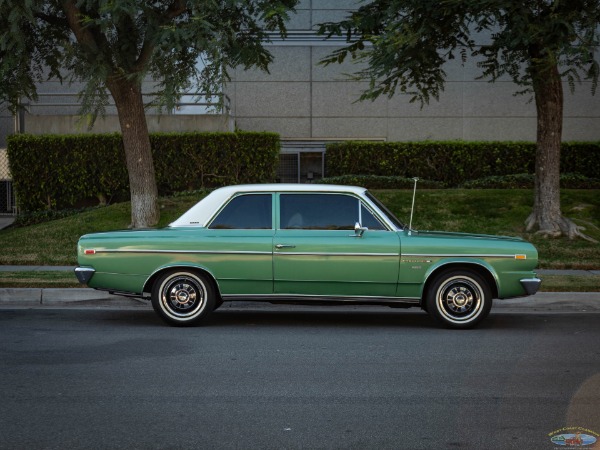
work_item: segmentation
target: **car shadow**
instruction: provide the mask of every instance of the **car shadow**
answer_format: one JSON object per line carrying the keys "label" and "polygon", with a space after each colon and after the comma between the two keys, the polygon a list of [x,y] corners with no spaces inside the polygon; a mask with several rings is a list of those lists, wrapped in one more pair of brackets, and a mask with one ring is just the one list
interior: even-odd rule
{"label": "car shadow", "polygon": [[359,327],[366,328],[398,327],[431,328],[437,328],[437,326],[427,314],[420,310],[408,311],[404,310],[400,311],[390,310],[389,312],[371,311],[367,308],[362,310],[342,311],[314,309],[310,311],[286,310],[279,309],[271,311],[266,309],[242,311],[238,310],[220,310],[215,312],[203,322],[203,326],[216,327],[225,327],[229,326],[242,327],[320,327],[353,328]]}
{"label": "car shadow", "polygon": [[[289,307],[278,305],[270,309],[267,305],[254,309],[223,308],[214,312],[202,321],[200,325],[190,328],[263,328],[267,329],[280,327],[291,328],[368,328],[379,329],[386,328],[425,329],[430,330],[453,331],[438,324],[425,312],[416,308],[410,309],[376,308],[367,307],[345,308],[325,307],[321,308],[313,307],[301,309],[295,306]],[[555,319],[554,315],[541,312],[535,313],[492,311],[489,316],[473,329],[458,331],[469,332],[492,329],[508,331],[524,331],[531,332],[549,327]],[[167,326],[151,309],[135,310],[96,310],[94,318],[110,322],[113,326],[142,327]],[[565,313],[560,316],[575,316],[580,313]]]}

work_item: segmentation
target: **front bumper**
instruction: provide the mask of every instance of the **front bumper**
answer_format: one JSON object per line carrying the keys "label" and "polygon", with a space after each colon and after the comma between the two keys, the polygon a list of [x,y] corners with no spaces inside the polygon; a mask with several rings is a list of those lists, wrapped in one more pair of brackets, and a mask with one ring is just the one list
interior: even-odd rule
{"label": "front bumper", "polygon": [[531,278],[527,279],[521,279],[520,282],[523,287],[525,290],[527,295],[534,295],[539,289],[541,285],[542,281],[541,279],[537,278]]}
{"label": "front bumper", "polygon": [[87,284],[95,272],[95,270],[91,268],[87,267],[76,267],[74,270],[76,276],[79,282],[83,284]]}

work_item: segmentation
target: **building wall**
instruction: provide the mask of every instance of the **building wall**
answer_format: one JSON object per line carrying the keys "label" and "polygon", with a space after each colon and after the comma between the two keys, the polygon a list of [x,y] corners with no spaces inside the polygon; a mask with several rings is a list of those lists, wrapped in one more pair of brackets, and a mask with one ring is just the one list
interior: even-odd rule
{"label": "building wall", "polygon": [[[347,80],[345,74],[357,71],[357,65],[347,62],[341,65],[320,66],[317,62],[344,43],[324,41],[311,32],[321,22],[339,20],[356,4],[356,0],[302,0],[289,25],[290,37],[285,41],[275,41],[268,46],[275,58],[268,75],[256,70],[245,71],[241,67],[232,72],[232,80],[225,89],[232,102],[232,113],[239,128],[246,130],[279,132],[284,139],[316,140],[362,138],[395,141],[418,140],[536,140],[536,110],[530,96],[514,96],[520,88],[507,79],[493,83],[475,79],[480,73],[475,60],[470,59],[463,65],[457,59],[446,64],[447,82],[438,102],[432,99],[430,104],[422,107],[417,103],[411,103],[408,95],[398,94],[391,99],[385,98],[355,103],[366,84]],[[563,140],[600,140],[600,95],[591,96],[591,83],[587,82],[576,86],[575,94],[571,94],[566,83]]]}
{"label": "building wall", "polygon": [[4,108],[0,108],[0,149],[6,148],[6,135],[13,133],[14,129],[14,119],[12,115],[8,109]]}
{"label": "building wall", "polygon": [[[534,140],[536,131],[535,107],[528,96],[513,96],[518,89],[509,79],[491,83],[476,79],[480,72],[474,60],[470,59],[463,66],[457,59],[446,65],[447,81],[439,102],[435,100],[421,108],[419,104],[409,102],[409,95],[398,94],[391,99],[381,97],[375,101],[355,103],[366,84],[349,81],[344,74],[356,71],[357,66],[349,62],[323,67],[317,63],[344,42],[325,41],[314,33],[319,23],[340,20],[357,4],[357,0],[301,0],[288,25],[289,39],[268,44],[275,58],[268,74],[254,70],[245,71],[242,67],[232,71],[232,80],[225,89],[231,101],[231,114],[238,128],[245,130],[278,132],[285,140],[374,139],[395,141],[437,139],[490,140]],[[571,95],[566,83],[563,140],[600,140],[600,95],[591,96],[591,82],[577,85],[575,94]],[[36,106],[31,112],[41,116],[35,119],[35,132],[69,131],[48,120],[45,127],[43,115],[73,115],[79,110],[74,96],[82,87],[77,84],[67,86],[51,80],[41,84],[38,89],[43,103],[66,103],[72,106]],[[14,119],[6,109],[0,109],[0,149],[6,146],[6,135],[14,131]],[[70,132],[82,131],[80,125],[73,125]],[[215,119],[210,119],[206,129],[213,129]],[[152,84],[148,82],[145,91],[152,91]],[[114,108],[108,107],[107,114],[115,114]],[[163,128],[168,124],[164,121],[156,125]]]}
{"label": "building wall", "polygon": [[[112,133],[121,131],[117,115],[108,115],[104,118],[98,117],[92,128],[88,128],[85,121],[80,121],[80,116],[60,114],[35,115],[25,114],[25,132],[32,134],[70,134],[93,133]],[[147,115],[146,119],[149,132],[233,132],[235,128],[233,118],[227,115],[197,115]]]}

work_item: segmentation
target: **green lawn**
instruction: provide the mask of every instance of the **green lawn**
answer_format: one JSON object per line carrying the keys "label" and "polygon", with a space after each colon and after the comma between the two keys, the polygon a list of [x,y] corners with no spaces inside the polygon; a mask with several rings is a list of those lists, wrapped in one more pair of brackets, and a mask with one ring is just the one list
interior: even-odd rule
{"label": "green lawn", "polygon": [[82,287],[72,271],[32,271],[6,272],[2,271],[0,274],[0,288],[78,288]]}
{"label": "green lawn", "polygon": [[[73,265],[77,264],[76,251],[77,241],[82,234],[100,231],[104,231],[129,228],[130,220],[130,204],[126,202],[96,209],[65,218],[27,227],[9,229],[0,231],[0,265]],[[166,226],[199,200],[201,196],[179,196],[160,199],[161,217],[159,227]]]}
{"label": "green lawn", "polygon": [[[523,224],[531,209],[533,201],[532,190],[424,190],[418,191],[412,228],[426,230],[440,230],[521,236],[535,244],[540,252],[540,268],[600,269],[600,244],[593,244],[583,240],[553,239],[547,240],[525,232]],[[74,216],[37,225],[0,231],[0,264],[23,265],[76,265],[76,244],[80,235],[92,232],[127,228],[130,222],[129,203],[122,203],[85,212]],[[579,224],[586,227],[586,232],[600,242],[600,190],[566,190],[562,192],[562,211]],[[160,199],[161,226],[167,225],[200,199],[201,195],[187,195]],[[409,222],[412,190],[373,191],[400,219]]]}
{"label": "green lawn", "polygon": [[[412,228],[424,230],[441,230],[519,236],[533,243],[538,249],[540,257],[540,267],[547,269],[600,269],[600,244],[594,244],[584,240],[554,239],[545,239],[525,232],[524,222],[531,211],[533,203],[533,192],[529,190],[418,190]],[[561,194],[562,209],[564,214],[586,229],[585,233],[600,242],[600,190],[563,190]],[[376,191],[377,196],[399,217],[407,221],[410,214],[410,199],[413,192],[405,191]]]}

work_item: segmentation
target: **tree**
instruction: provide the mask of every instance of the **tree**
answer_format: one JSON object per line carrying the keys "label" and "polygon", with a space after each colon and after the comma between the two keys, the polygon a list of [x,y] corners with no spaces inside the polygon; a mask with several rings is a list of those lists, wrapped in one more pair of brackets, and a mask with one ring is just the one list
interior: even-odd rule
{"label": "tree", "polygon": [[[537,139],[534,208],[526,223],[528,231],[538,228],[538,233],[547,236],[585,237],[577,226],[561,214],[559,183],[563,109],[563,78],[572,90],[581,79],[591,80],[591,91],[595,94],[600,70],[594,53],[599,47],[600,2],[596,0],[383,0],[375,0],[364,5],[341,21],[321,24],[320,33],[328,36],[345,35],[348,45],[334,51],[323,60],[323,64],[342,63],[348,56],[364,65],[352,77],[356,80],[369,80],[369,87],[360,95],[360,100],[374,99],[382,95],[393,96],[397,91],[411,95],[411,101],[420,101],[422,106],[433,98],[437,100],[444,87],[445,75],[443,64],[459,56],[463,62],[470,56],[477,58],[482,77],[494,81],[503,76],[508,76],[523,89],[519,93],[533,92],[537,113]],[[486,44],[477,44],[475,39],[483,37]]]}
{"label": "tree", "polygon": [[37,84],[53,77],[65,83],[83,82],[85,86],[80,95],[82,105],[81,114],[103,114],[110,93],[117,109],[126,157],[131,196],[132,226],[137,228],[155,225],[159,218],[156,184],[142,92],[142,81],[150,79],[155,83],[156,105],[171,109],[183,93],[190,89],[210,93],[219,92],[223,82],[228,80],[228,68],[239,66],[267,70],[273,56],[263,47],[270,31],[278,31],[285,36],[285,23],[297,0],[47,0],[0,0],[0,102],[7,102],[14,112],[21,98],[37,100]]}

